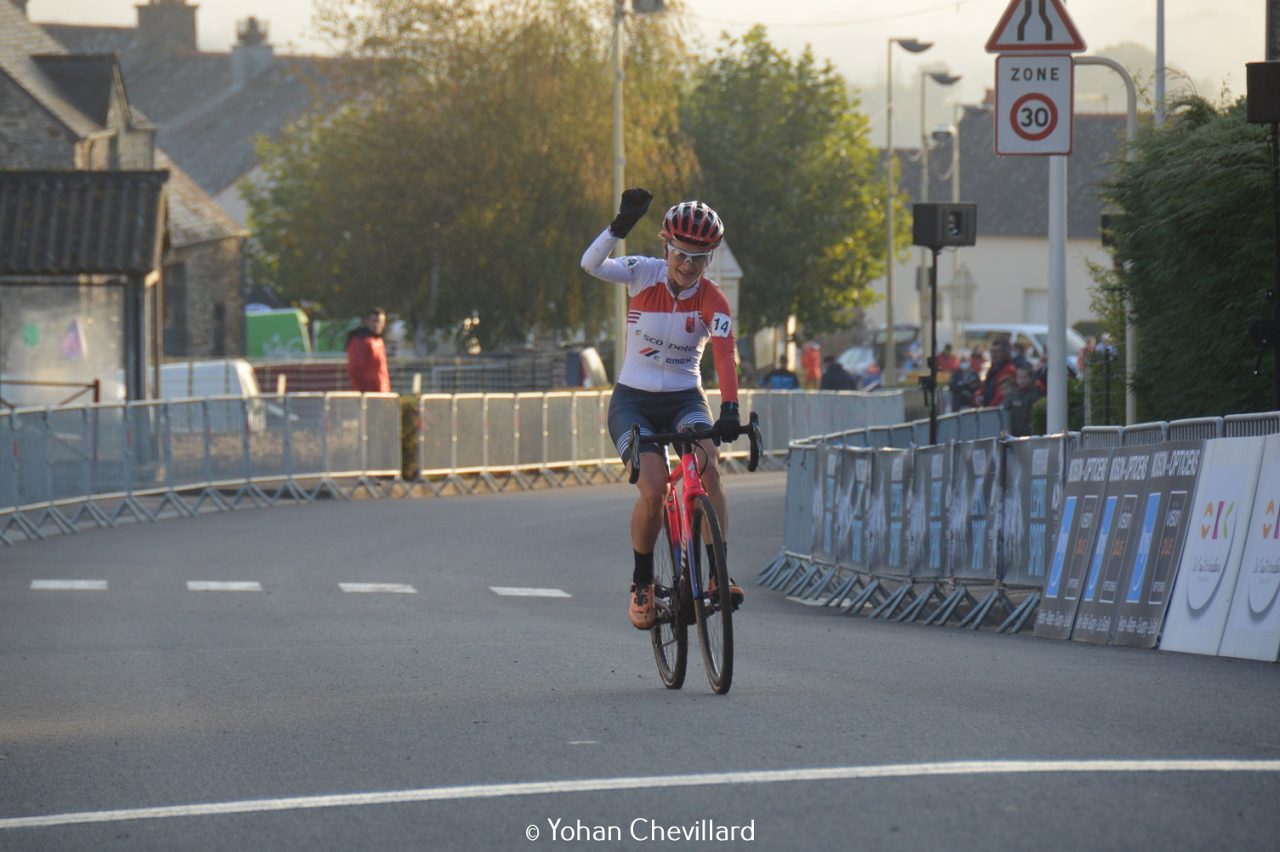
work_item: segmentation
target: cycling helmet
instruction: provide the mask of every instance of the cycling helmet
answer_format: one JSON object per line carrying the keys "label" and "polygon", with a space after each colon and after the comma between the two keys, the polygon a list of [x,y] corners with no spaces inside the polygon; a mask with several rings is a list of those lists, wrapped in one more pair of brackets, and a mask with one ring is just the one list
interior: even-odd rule
{"label": "cycling helmet", "polygon": [[724,236],[724,226],[717,213],[705,203],[698,201],[686,201],[671,207],[664,217],[662,233],[667,240],[674,239],[704,248],[713,249],[719,245]]}

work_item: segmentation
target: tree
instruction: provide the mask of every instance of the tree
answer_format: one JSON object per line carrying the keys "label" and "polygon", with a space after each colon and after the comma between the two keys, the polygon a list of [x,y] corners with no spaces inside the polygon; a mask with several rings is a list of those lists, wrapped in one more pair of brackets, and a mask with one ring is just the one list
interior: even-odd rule
{"label": "tree", "polygon": [[[820,66],[808,49],[796,60],[771,45],[762,26],[755,27],[739,40],[726,38],[712,61],[699,68],[681,112],[681,126],[691,139],[701,166],[698,189],[726,221],[726,236],[745,273],[740,302],[741,324],[749,330],[782,323],[794,313],[809,330],[827,329],[849,321],[852,310],[870,301],[869,283],[884,274],[884,203],[877,173],[877,152],[869,142],[869,124],[844,81],[829,62]],[[909,243],[909,227],[899,232],[901,246]]]}
{"label": "tree", "polygon": [[1269,161],[1265,129],[1246,124],[1244,99],[1219,108],[1196,96],[1176,102],[1163,129],[1147,128],[1139,135],[1133,160],[1120,163],[1105,193],[1120,215],[1113,217],[1114,255],[1122,270],[1096,270],[1095,311],[1104,317],[1115,341],[1124,341],[1124,298],[1131,299],[1138,334],[1137,373],[1132,377],[1141,419],[1172,419],[1271,409],[1271,359],[1265,359],[1262,376],[1251,375],[1257,351],[1246,333],[1250,320],[1271,315],[1263,293],[1272,284],[1273,220],[1270,208]]}
{"label": "tree", "polygon": [[[263,276],[289,297],[316,300],[332,313],[352,315],[377,302],[427,328],[453,330],[473,315],[480,320],[473,332],[486,346],[523,340],[532,331],[606,328],[612,290],[582,273],[577,262],[588,242],[612,217],[612,80],[606,4],[584,0],[525,0],[500,4],[473,0],[335,0],[320,15],[329,34],[363,63],[363,96],[337,113],[300,125],[261,149],[265,181],[247,191]],[[676,18],[649,15],[628,21],[628,167],[658,194],[671,195],[687,153],[676,131],[676,108],[671,70],[687,64]]]}

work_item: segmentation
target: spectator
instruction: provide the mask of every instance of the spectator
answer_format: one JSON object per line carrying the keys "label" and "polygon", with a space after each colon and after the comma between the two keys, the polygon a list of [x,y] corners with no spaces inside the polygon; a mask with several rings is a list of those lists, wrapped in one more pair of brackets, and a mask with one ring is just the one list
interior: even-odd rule
{"label": "spectator", "polygon": [[1003,394],[1000,384],[1002,378],[1007,377],[1012,380],[1016,377],[1016,368],[1010,357],[1010,343],[1007,337],[998,337],[990,342],[990,355],[991,361],[982,384],[980,397],[982,406],[1000,406],[1003,400]]}
{"label": "spectator", "polygon": [[981,384],[978,372],[961,362],[961,366],[951,373],[949,384],[951,395],[951,411],[957,411],[976,406],[976,400]]}
{"label": "spectator", "polygon": [[1011,358],[1016,368],[1030,363],[1026,356],[1027,352],[1027,347],[1025,343],[1018,341],[1012,344],[1012,354]]}
{"label": "spectator", "polygon": [[361,392],[390,392],[390,384],[385,344],[382,336],[386,327],[387,317],[385,310],[379,307],[371,310],[364,316],[362,324],[347,335],[346,349],[348,360],[348,373],[352,389]]}
{"label": "spectator", "polygon": [[951,344],[949,343],[944,346],[942,351],[938,356],[938,363],[937,367],[940,372],[954,373],[960,369],[960,359],[954,352]]}
{"label": "spectator", "polygon": [[792,390],[800,388],[800,382],[795,373],[788,369],[786,356],[780,359],[778,366],[765,374],[762,383],[763,388],[774,390]]}
{"label": "spectator", "polygon": [[985,353],[980,345],[975,345],[969,357],[969,369],[974,373],[981,376],[985,366]]}
{"label": "spectator", "polygon": [[845,370],[843,366],[832,356],[827,356],[824,360],[825,368],[820,383],[820,390],[858,390],[858,381]]}
{"label": "spectator", "polygon": [[822,374],[822,361],[820,345],[815,341],[810,341],[802,348],[801,362],[803,382],[804,387],[811,389],[816,388],[820,385]]}
{"label": "spectator", "polygon": [[1035,404],[1043,395],[1036,383],[1034,371],[1030,365],[1022,365],[1016,368],[1016,377],[1012,382],[1006,377],[1000,381],[1004,387],[1005,395],[1002,403],[1008,434],[1019,437],[1031,434],[1031,411]]}
{"label": "spectator", "polygon": [[1085,339],[1085,344],[1079,351],[1077,357],[1077,367],[1076,374],[1083,377],[1091,355],[1096,351],[1097,345],[1097,338],[1091,335]]}

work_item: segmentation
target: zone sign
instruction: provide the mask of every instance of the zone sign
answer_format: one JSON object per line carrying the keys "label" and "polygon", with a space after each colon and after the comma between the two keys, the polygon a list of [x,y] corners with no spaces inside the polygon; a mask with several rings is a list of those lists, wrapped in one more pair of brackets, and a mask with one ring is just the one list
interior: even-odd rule
{"label": "zone sign", "polygon": [[998,55],[996,63],[995,147],[998,155],[1070,155],[1072,147],[1072,127],[1074,84],[1074,65],[1070,55]]}

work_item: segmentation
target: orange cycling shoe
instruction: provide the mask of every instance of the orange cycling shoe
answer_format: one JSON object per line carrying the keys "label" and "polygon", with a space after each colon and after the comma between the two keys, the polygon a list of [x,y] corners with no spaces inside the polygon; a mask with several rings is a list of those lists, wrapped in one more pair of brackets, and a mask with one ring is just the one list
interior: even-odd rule
{"label": "orange cycling shoe", "polygon": [[[745,599],[744,591],[737,585],[732,577],[729,577],[729,589],[732,606],[734,610],[738,609]],[[714,573],[709,578],[707,589],[708,595],[714,599],[717,594],[717,583]]]}
{"label": "orange cycling shoe", "polygon": [[649,584],[638,588],[633,582],[631,589],[629,612],[630,621],[635,628],[642,630],[649,630],[654,626],[656,619],[654,597],[654,584]]}

